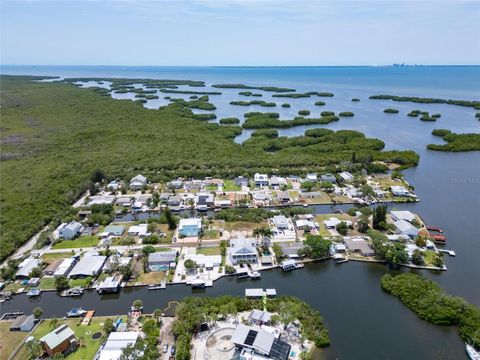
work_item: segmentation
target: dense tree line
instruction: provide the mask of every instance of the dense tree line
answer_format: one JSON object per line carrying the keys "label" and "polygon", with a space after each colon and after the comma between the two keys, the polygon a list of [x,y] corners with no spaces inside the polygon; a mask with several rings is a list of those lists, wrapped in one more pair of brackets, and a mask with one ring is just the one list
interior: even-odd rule
{"label": "dense tree line", "polygon": [[432,131],[432,135],[438,136],[448,143],[439,145],[437,144],[431,144],[427,145],[428,150],[445,151],[452,152],[471,151],[480,150],[480,134],[474,133],[457,134],[445,129],[436,129]]}

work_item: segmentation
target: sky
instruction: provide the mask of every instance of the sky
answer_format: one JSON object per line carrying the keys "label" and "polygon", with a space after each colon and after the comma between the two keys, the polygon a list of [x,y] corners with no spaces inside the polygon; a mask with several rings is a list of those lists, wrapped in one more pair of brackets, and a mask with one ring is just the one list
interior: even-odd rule
{"label": "sky", "polygon": [[379,65],[397,63],[422,64],[480,64],[480,1],[320,1],[228,0],[196,1],[145,1],[123,0],[83,1],[1,0],[0,62],[5,65],[109,65],[180,66],[304,66],[327,65]]}

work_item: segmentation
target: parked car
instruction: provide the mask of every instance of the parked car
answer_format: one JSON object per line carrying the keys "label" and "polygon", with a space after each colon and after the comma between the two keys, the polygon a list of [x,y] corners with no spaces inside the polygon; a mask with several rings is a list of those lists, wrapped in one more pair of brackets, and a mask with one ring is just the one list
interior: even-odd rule
{"label": "parked car", "polygon": [[172,345],[171,350],[171,355],[175,355],[175,351],[176,351],[175,345]]}
{"label": "parked car", "polygon": [[163,353],[167,353],[168,351],[168,344],[165,344],[163,347]]}

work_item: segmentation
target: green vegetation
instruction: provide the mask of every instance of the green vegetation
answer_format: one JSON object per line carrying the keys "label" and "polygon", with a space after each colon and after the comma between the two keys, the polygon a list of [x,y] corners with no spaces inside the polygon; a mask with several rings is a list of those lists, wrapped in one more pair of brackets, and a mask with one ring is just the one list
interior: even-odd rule
{"label": "green vegetation", "polygon": [[[178,177],[196,177],[213,176],[231,178],[239,174],[277,171],[283,174],[302,174],[305,170],[320,171],[326,166],[340,163],[382,160],[406,166],[416,165],[419,156],[413,152],[399,151],[380,152],[382,141],[367,138],[359,133],[360,137],[351,138],[344,133],[337,134],[337,143],[332,143],[328,136],[320,143],[304,146],[296,146],[296,142],[304,139],[282,140],[282,149],[273,154],[260,150],[258,146],[244,146],[233,142],[232,138],[241,133],[241,128],[236,126],[223,126],[205,121],[216,118],[215,114],[195,114],[182,103],[174,102],[157,110],[147,109],[131,101],[115,100],[93,88],[82,89],[67,82],[33,82],[34,77],[1,76],[2,90],[0,113],[2,123],[0,168],[2,176],[0,185],[1,199],[0,223],[2,224],[0,258],[4,259],[36,232],[52,221],[52,229],[61,222],[72,218],[70,207],[91,185],[91,174],[100,167],[106,175],[105,182],[116,178],[129,179],[141,172],[153,182],[169,180]],[[183,82],[154,80],[145,82],[131,79],[119,79],[114,81],[118,86],[139,83],[152,86],[181,85],[199,86],[204,82]],[[281,140],[256,137],[269,141]]]}
{"label": "green vegetation", "polygon": [[248,118],[243,124],[242,127],[246,129],[273,128],[287,128],[304,125],[327,124],[339,120],[339,118],[335,116],[327,116],[319,118],[312,118],[296,117],[292,120],[283,120],[272,118],[268,116],[253,116]]}
{"label": "green vegetation", "polygon": [[209,103],[209,97],[206,95],[204,95],[199,98],[194,100],[187,101],[183,99],[180,98],[176,99],[172,99],[169,101],[176,103],[177,103],[188,108],[193,108],[203,110],[211,111],[216,109],[215,105]]}
{"label": "green vegetation", "polygon": [[358,98],[352,98],[351,101],[354,102],[358,102],[361,100]]}
{"label": "green vegetation", "polygon": [[279,213],[286,216],[292,216],[300,214],[307,214],[312,212],[312,209],[304,208],[293,207],[291,208],[283,208],[278,210],[278,212],[274,212],[270,210],[261,208],[237,208],[223,209],[219,211],[214,213],[214,219],[219,220],[223,220],[227,222],[241,222],[260,223],[275,215]]}
{"label": "green vegetation", "polygon": [[65,249],[76,248],[93,247],[97,246],[99,242],[99,238],[95,236],[83,236],[76,239],[70,240],[63,240],[59,242],[54,244],[51,249]]}
{"label": "green vegetation", "polygon": [[480,109],[480,101],[453,100],[449,100],[434,98],[409,97],[405,97],[389,95],[374,95],[369,97],[369,99],[391,100],[394,101],[409,102],[422,103],[427,104],[440,103],[454,105],[464,106],[468,107],[472,107],[476,109]]}
{"label": "green vegetation", "polygon": [[389,113],[394,114],[399,113],[399,110],[397,109],[391,108],[387,108],[386,110],[385,108],[383,112],[385,113]]}
{"label": "green vegetation", "polygon": [[320,114],[322,117],[333,116],[336,114],[332,111],[322,111]]}
{"label": "green vegetation", "polygon": [[209,91],[198,91],[182,90],[162,89],[159,91],[163,93],[182,94],[202,95],[219,95],[223,94],[221,92]]}
{"label": "green vegetation", "polygon": [[388,293],[399,298],[402,303],[417,314],[417,316],[431,323],[439,325],[458,325],[459,334],[463,340],[471,344],[475,342],[476,349],[480,349],[480,314],[480,309],[459,297],[455,297],[446,293],[434,282],[414,273],[404,273],[396,276],[385,274],[381,279],[382,288]]}
{"label": "green vegetation", "polygon": [[274,129],[257,129],[259,130],[255,130],[251,135],[253,137],[260,136],[264,136],[268,138],[277,138],[278,136],[278,130]]}
{"label": "green vegetation", "polygon": [[322,106],[326,105],[326,103],[322,101],[317,101],[313,104],[317,106]]}
{"label": "green vegetation", "polygon": [[443,145],[431,144],[427,145],[428,150],[443,151],[454,152],[469,151],[473,151],[480,150],[480,134],[474,133],[457,134],[445,129],[436,129],[432,131],[432,135],[439,136],[448,143]]}
{"label": "green vegetation", "polygon": [[419,110],[413,110],[407,114],[407,116],[412,117],[418,117],[422,112]]}
{"label": "green vegetation", "polygon": [[318,92],[312,91],[313,92],[301,93],[294,93],[276,94],[272,95],[272,97],[291,98],[306,98],[317,95],[318,96],[320,96]]}
{"label": "green vegetation", "polygon": [[281,106],[281,107],[286,108],[290,108],[291,106],[291,105],[287,103],[283,103]]}
{"label": "green vegetation", "polygon": [[268,102],[261,100],[254,100],[250,101],[232,101],[231,100],[230,105],[238,105],[243,106],[258,105],[264,107],[275,107],[276,105],[276,103],[272,102]]}
{"label": "green vegetation", "polygon": [[299,112],[298,110],[298,115],[305,116],[306,116],[310,115],[310,111],[308,110],[300,110]]}
{"label": "green vegetation", "polygon": [[306,257],[316,259],[325,257],[329,255],[329,250],[331,245],[331,241],[323,239],[323,237],[318,235],[314,236],[315,235],[307,235],[306,239],[304,242],[304,247],[299,250],[299,254]]}
{"label": "green vegetation", "polygon": [[214,84],[216,85],[212,85],[212,87],[217,88],[241,89],[245,89],[260,90],[270,92],[292,92],[296,90],[294,89],[277,87],[269,86],[259,86],[259,87],[240,84]]}
{"label": "green vegetation", "polygon": [[266,308],[267,311],[279,314],[279,321],[285,324],[296,320],[300,321],[301,326],[304,338],[311,341],[318,347],[325,347],[330,345],[328,332],[318,311],[315,310],[306,303],[294,297],[279,297],[275,299],[270,299],[264,304],[262,300],[255,300],[225,295],[220,297],[213,298],[209,297],[191,297],[185,298],[177,308],[176,312],[177,320],[174,322],[172,331],[176,339],[176,360],[190,360],[190,343],[193,337],[198,331],[202,323],[207,322],[216,322],[218,318],[223,318],[231,314],[235,316],[240,312]]}
{"label": "green vegetation", "polygon": [[239,95],[248,96],[258,97],[262,97],[263,95],[260,93],[253,93],[249,91],[242,91],[244,92],[239,92]]}
{"label": "green vegetation", "polygon": [[338,115],[338,116],[343,117],[353,117],[354,115],[354,113],[352,112],[340,112]]}
{"label": "green vegetation", "polygon": [[219,123],[223,125],[232,124],[238,124],[240,123],[240,119],[233,117],[229,118],[223,118],[219,120]]}

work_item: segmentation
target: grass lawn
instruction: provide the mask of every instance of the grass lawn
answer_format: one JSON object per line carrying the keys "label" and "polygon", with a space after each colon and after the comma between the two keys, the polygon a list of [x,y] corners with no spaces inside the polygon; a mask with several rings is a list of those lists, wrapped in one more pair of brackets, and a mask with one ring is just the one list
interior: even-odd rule
{"label": "grass lawn", "polygon": [[304,199],[306,203],[323,204],[328,204],[332,202],[332,201],[330,197],[327,193],[320,191],[318,191],[320,195],[320,196],[312,198],[308,198]]}
{"label": "grass lawn", "polygon": [[220,247],[200,247],[202,248],[197,248],[197,254],[210,255],[220,255]]}
{"label": "grass lawn", "polygon": [[26,286],[20,284],[19,282],[15,281],[6,285],[3,291],[7,292],[11,292],[15,293],[18,289],[26,287]]}
{"label": "grass lawn", "polygon": [[166,236],[164,238],[160,238],[160,243],[172,243],[172,239],[174,234],[174,231],[168,229],[168,225],[166,224],[160,224],[159,227],[164,234],[165,232]]}
{"label": "grass lawn", "polygon": [[11,321],[0,321],[0,360],[7,360],[10,355],[16,348],[20,343],[28,334],[28,332],[24,332],[16,331],[12,332],[8,329],[10,329]]}
{"label": "grass lawn", "polygon": [[146,273],[142,270],[138,277],[134,280],[135,283],[139,282],[145,284],[155,284],[159,283],[163,280],[165,279],[165,272],[163,271],[156,271],[148,272]]}
{"label": "grass lawn", "polygon": [[210,229],[211,230],[206,230],[201,237],[203,239],[218,239],[220,236],[220,234],[218,230],[214,230]]}
{"label": "grass lawn", "polygon": [[49,263],[54,260],[68,258],[72,256],[72,253],[70,252],[61,252],[59,253],[46,253],[41,256],[41,259],[45,262]]}
{"label": "grass lawn", "polygon": [[425,250],[424,253],[424,259],[425,265],[429,266],[433,266],[433,260],[435,259],[436,255],[436,254],[434,251],[430,250]]}
{"label": "grass lawn", "polygon": [[[66,319],[68,320],[59,319],[59,325],[67,323],[72,330],[74,331],[77,338],[80,342],[80,346],[76,351],[64,358],[67,360],[80,360],[93,359],[105,336],[102,325],[108,317],[94,317],[89,325],[79,325],[81,320],[77,319]],[[52,331],[48,320],[41,323],[35,330],[32,335],[37,339],[38,339]],[[21,359],[28,359],[27,349],[23,347],[15,358],[16,360]],[[92,335],[98,332],[102,332],[102,336],[96,340],[92,339]]]}
{"label": "grass lawn", "polygon": [[224,183],[224,191],[237,191],[241,190],[241,187],[236,185],[235,184],[234,180],[225,180]]}
{"label": "grass lawn", "polygon": [[319,214],[315,216],[315,222],[319,223],[320,227],[319,234],[320,235],[324,237],[329,237],[331,236],[330,232],[326,229],[324,224],[323,221],[328,219],[332,217],[336,217],[340,220],[348,220],[354,222],[354,217],[352,217],[347,214]]}
{"label": "grass lawn", "polygon": [[79,286],[84,287],[88,286],[92,280],[92,277],[88,277],[84,279],[70,279],[70,281],[69,282],[71,287]]}
{"label": "grass lawn", "polygon": [[55,283],[55,278],[53,277],[42,277],[39,284],[39,288],[42,290],[47,290],[54,289],[56,288]]}
{"label": "grass lawn", "polygon": [[215,185],[208,185],[204,188],[208,191],[215,191],[219,188]]}
{"label": "grass lawn", "polygon": [[99,238],[95,236],[82,236],[82,237],[72,240],[64,240],[52,246],[52,249],[66,249],[77,248],[92,247],[97,246],[99,242]]}
{"label": "grass lawn", "polygon": [[225,222],[225,230],[232,231],[251,231],[256,228],[259,227],[264,227],[269,225],[265,222],[262,222],[258,223],[241,221],[237,221],[235,222]]}

